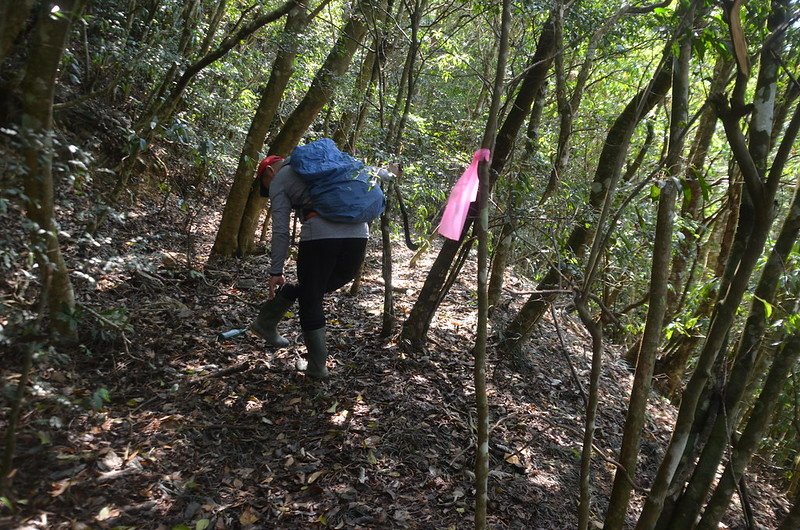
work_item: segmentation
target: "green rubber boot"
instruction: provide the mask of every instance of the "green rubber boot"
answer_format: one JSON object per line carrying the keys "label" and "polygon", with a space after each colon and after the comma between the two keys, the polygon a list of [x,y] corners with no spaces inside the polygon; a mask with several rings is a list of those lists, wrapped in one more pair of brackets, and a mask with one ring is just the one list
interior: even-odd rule
{"label": "green rubber boot", "polygon": [[279,291],[274,298],[263,303],[260,308],[259,313],[256,319],[250,326],[250,330],[258,335],[266,341],[269,345],[277,347],[285,347],[289,345],[289,341],[278,333],[277,326],[287,310],[288,310],[294,302],[282,296]]}
{"label": "green rubber boot", "polygon": [[326,379],[329,375],[326,365],[327,354],[326,341],[326,328],[324,327],[308,332],[304,331],[303,336],[307,351],[307,364],[305,370],[307,375],[316,379]]}

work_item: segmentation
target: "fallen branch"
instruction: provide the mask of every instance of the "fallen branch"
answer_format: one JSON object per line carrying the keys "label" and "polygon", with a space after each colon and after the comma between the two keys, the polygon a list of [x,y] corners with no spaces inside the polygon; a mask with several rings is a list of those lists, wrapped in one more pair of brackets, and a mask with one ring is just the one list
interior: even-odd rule
{"label": "fallen branch", "polygon": [[585,407],[588,401],[588,400],[584,389],[574,366],[569,355],[555,311],[553,304],[550,305],[552,319],[555,326],[560,343],[562,353],[569,366],[573,378],[580,392]]}

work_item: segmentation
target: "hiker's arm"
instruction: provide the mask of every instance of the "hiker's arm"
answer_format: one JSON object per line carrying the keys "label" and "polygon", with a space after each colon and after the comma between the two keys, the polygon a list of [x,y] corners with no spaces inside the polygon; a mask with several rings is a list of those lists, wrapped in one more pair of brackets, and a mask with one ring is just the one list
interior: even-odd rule
{"label": "hiker's arm", "polygon": [[291,202],[285,190],[275,186],[276,182],[273,182],[270,191],[272,210],[272,217],[271,258],[269,272],[271,276],[275,276],[282,275],[285,261],[288,255],[290,239],[290,224]]}

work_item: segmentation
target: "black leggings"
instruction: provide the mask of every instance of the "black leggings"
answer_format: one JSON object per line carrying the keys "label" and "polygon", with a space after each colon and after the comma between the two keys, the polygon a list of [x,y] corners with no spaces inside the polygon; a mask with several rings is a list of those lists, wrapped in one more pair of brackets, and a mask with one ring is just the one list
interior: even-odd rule
{"label": "black leggings", "polygon": [[354,279],[365,255],[367,238],[341,238],[339,239],[323,239],[300,242],[297,263],[298,285],[285,284],[281,290],[282,295],[291,300],[299,300],[299,317],[301,329],[305,331],[312,331],[325,326],[326,319],[324,314],[323,295],[338,289]]}

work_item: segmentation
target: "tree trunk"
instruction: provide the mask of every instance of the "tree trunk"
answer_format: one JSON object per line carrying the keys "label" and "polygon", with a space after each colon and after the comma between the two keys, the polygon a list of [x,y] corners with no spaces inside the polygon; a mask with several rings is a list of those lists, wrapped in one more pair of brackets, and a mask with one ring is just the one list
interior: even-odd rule
{"label": "tree trunk", "polygon": [[[427,6],[427,0],[415,0],[413,10],[410,14],[411,24],[411,41],[402,77],[405,82],[399,86],[392,117],[391,125],[387,139],[387,147],[392,152],[397,153],[400,149],[403,132],[409,116],[412,102],[416,91],[417,77],[415,70],[416,59],[420,48],[419,32],[424,10]],[[397,112],[402,102],[402,112]]]}
{"label": "tree trunk", "polygon": [[226,10],[228,0],[219,0],[210,18],[208,28],[199,52],[200,56],[204,56],[209,52]]}
{"label": "tree trunk", "polygon": [[[638,123],[664,96],[670,88],[671,74],[671,59],[664,61],[656,71],[653,78],[643,90],[633,97],[609,130],[598,163],[590,194],[588,213],[574,226],[566,246],[569,253],[579,257],[583,255],[585,246],[591,237],[592,231],[587,225],[599,209],[607,194],[613,195],[628,151],[631,137]],[[504,331],[501,347],[507,354],[518,358],[523,345],[553,299],[555,295],[532,294]],[[537,291],[558,289],[563,272],[552,266],[537,287]]]}
{"label": "tree trunk", "polygon": [[258,183],[252,178],[258,162],[258,154],[262,147],[270,126],[274,118],[286,87],[294,71],[294,62],[299,46],[298,40],[300,33],[306,26],[308,22],[305,9],[299,5],[289,12],[283,32],[283,41],[273,62],[269,79],[260,99],[259,105],[247,133],[233,181],[222,216],[211,254],[219,256],[235,256],[240,249],[237,238],[248,197],[252,189],[258,187]]}
{"label": "tree trunk", "polygon": [[[688,157],[685,177],[687,190],[684,191],[681,215],[687,225],[681,230],[683,237],[679,240],[673,261],[669,279],[670,287],[667,296],[667,320],[671,319],[680,309],[679,304],[690,255],[695,246],[695,241],[701,235],[696,233],[696,226],[701,214],[702,194],[700,179],[703,172],[708,151],[715,132],[717,118],[712,105],[707,105],[700,118],[694,141]],[[720,56],[715,66],[714,75],[710,89],[710,93],[720,93],[727,83],[733,63]]]}
{"label": "tree trunk", "polygon": [[652,264],[648,312],[636,365],[634,380],[626,416],[622,444],[618,460],[622,466],[617,468],[604,526],[608,530],[622,529],[624,523],[632,489],[630,479],[635,473],[642,429],[645,422],[645,410],[652,385],[653,369],[662,334],[664,317],[667,310],[667,294],[669,290],[669,272],[674,221],[673,215],[677,191],[674,181],[682,172],[681,158],[684,144],[685,126],[688,120],[689,82],[689,68],[691,53],[693,22],[695,18],[696,2],[691,2],[689,6],[678,10],[679,16],[686,21],[679,34],[679,56],[675,59],[673,70],[672,103],[666,171],[667,175],[659,197]]}
{"label": "tree trunk", "polygon": [[355,154],[356,141],[359,135],[365,119],[367,106],[371,97],[373,86],[386,59],[386,51],[385,47],[386,35],[390,29],[387,25],[386,19],[393,6],[393,0],[387,0],[385,9],[380,9],[375,18],[375,22],[372,49],[368,49],[365,56],[350,99],[345,106],[333,136],[333,140],[341,150]]}
{"label": "tree trunk", "polygon": [[[516,230],[515,211],[519,201],[519,194],[510,189],[508,195],[504,220],[492,260],[490,271],[491,272],[488,289],[489,305],[489,315],[492,315],[501,298],[505,272],[508,262],[512,255],[514,246],[514,234]],[[526,150],[531,157],[535,153],[540,124],[546,97],[546,83],[543,83],[537,93],[531,112],[526,134]]]}
{"label": "tree trunk", "polygon": [[55,218],[54,189],[52,174],[53,148],[53,122],[52,107],[58,68],[67,40],[71,24],[79,15],[86,0],[66,0],[59,4],[64,17],[50,17],[51,2],[44,2],[41,7],[37,26],[34,30],[32,46],[21,87],[23,101],[21,125],[24,141],[23,153],[27,168],[25,180],[25,193],[27,197],[26,212],[33,225],[30,235],[41,276],[42,297],[46,299],[50,318],[50,330],[69,340],[76,339],[76,330],[65,317],[74,311],[74,294],[69,275],[58,241],[58,226]]}
{"label": "tree trunk", "polygon": [[720,521],[725,512],[736,489],[736,485],[747,467],[753,455],[760,445],[773,414],[777,403],[782,393],[783,387],[794,364],[800,357],[800,334],[795,333],[785,338],[771,367],[763,388],[748,422],[732,453],[730,461],[726,467],[696,529],[705,530],[717,529]]}
{"label": "tree trunk", "polygon": [[576,305],[580,318],[592,338],[592,358],[589,394],[586,409],[585,427],[582,448],[579,491],[580,490],[579,516],[578,530],[587,530],[590,522],[591,486],[591,461],[593,437],[596,425],[596,413],[599,400],[599,390],[603,351],[603,332],[602,323],[593,319],[587,307],[586,298],[576,300]]}
{"label": "tree trunk", "polygon": [[652,120],[648,120],[646,123],[647,132],[644,140],[639,150],[632,163],[628,165],[622,178],[622,182],[630,182],[635,177],[652,145],[655,137],[654,128]]}
{"label": "tree trunk", "polygon": [[[512,152],[517,134],[530,110],[534,98],[545,81],[555,50],[553,19],[552,14],[541,34],[530,66],[512,106],[497,135],[491,164],[490,183],[490,191],[502,171]],[[471,224],[475,220],[476,211],[472,206],[460,241],[445,240],[427,276],[420,294],[403,326],[400,338],[411,349],[422,349],[430,323],[441,301],[450,289],[445,279],[457,275],[460,265],[463,261],[456,258]],[[454,274],[447,275],[452,265]],[[472,245],[469,239],[466,245]]]}
{"label": "tree trunk", "polygon": [[[366,34],[368,26],[378,6],[378,0],[361,0],[343,29],[339,37],[313,81],[306,94],[290,116],[270,146],[269,153],[285,156],[297,145],[303,135],[322,109],[330,100],[337,86],[349,67],[352,57]],[[251,250],[258,220],[266,199],[260,196],[257,187],[253,187],[249,194],[237,237],[239,253],[246,256]]]}
{"label": "tree trunk", "polygon": [[[571,97],[567,98],[566,89],[566,80],[567,76],[562,63],[563,53],[556,54],[556,89],[560,118],[558,142],[554,162],[546,188],[540,200],[540,204],[544,204],[555,191],[561,176],[566,172],[569,164],[574,118],[578,111],[585,91],[585,86],[594,65],[597,47],[608,31],[617,26],[619,19],[628,12],[630,6],[624,6],[616,12],[599,28],[590,37],[583,63],[578,73]],[[564,46],[560,27],[563,20],[559,17],[557,27],[557,38],[560,49]]]}
{"label": "tree trunk", "polygon": [[[134,127],[140,140],[119,166],[117,181],[106,202],[110,204],[117,202],[121,193],[126,189],[131,176],[136,166],[140,152],[147,146],[158,133],[157,126],[166,122],[173,116],[190,82],[204,69],[224,56],[244,39],[265,25],[286,15],[296,4],[296,0],[290,0],[274,10],[257,17],[234,34],[224,39],[216,49],[206,54],[187,68],[172,88],[168,95],[164,95],[171,85],[177,72],[177,62],[168,72],[158,92],[140,115],[138,122]],[[104,223],[108,213],[107,205],[100,204],[97,216],[89,223],[88,232],[93,233]],[[192,29],[190,23],[193,3],[186,6],[189,14],[185,16],[185,28]],[[181,54],[188,57],[187,45],[181,45]]]}
{"label": "tree trunk", "polygon": [[363,130],[375,85],[380,81],[380,74],[387,58],[385,51],[381,51],[376,58],[373,64],[372,76],[367,88],[364,100],[360,103],[356,117],[349,136],[345,143],[345,148],[348,152],[355,153],[356,146]]}
{"label": "tree trunk", "polygon": [[16,38],[23,30],[34,4],[34,0],[17,0],[13,1],[5,1],[0,4],[0,64],[10,52]]}
{"label": "tree trunk", "polygon": [[392,254],[390,222],[392,203],[392,188],[397,184],[390,182],[385,185],[386,207],[380,219],[380,224],[382,244],[382,275],[384,282],[384,296],[382,325],[380,336],[384,338],[391,336],[393,332],[396,321],[393,300],[393,277]]}
{"label": "tree trunk", "polygon": [[[367,50],[354,86],[351,96],[347,101],[345,105],[333,135],[333,140],[342,151],[347,151],[353,154],[353,146],[348,145],[348,141],[351,135],[352,129],[358,117],[361,106],[360,104],[368,91],[373,79],[373,74],[376,58],[376,54],[375,50]],[[377,36],[374,41],[373,48],[377,43]]]}
{"label": "tree trunk", "polygon": [[[686,331],[690,335],[674,335],[663,356],[657,361],[654,373],[657,377],[659,391],[664,395],[674,399],[683,382],[686,368],[688,362],[704,335],[701,331],[703,324],[709,322],[720,289],[717,287],[707,290],[692,317],[696,324]],[[713,269],[715,277],[721,282],[724,275],[725,263],[730,260],[737,227],[739,223],[739,204],[742,194],[742,184],[734,175],[732,180],[736,181],[728,188],[728,209],[724,224],[718,224],[722,227],[719,249]]]}
{"label": "tree trunk", "polygon": [[170,65],[157,89],[151,92],[140,112],[134,128],[140,137],[144,137],[148,142],[153,129],[150,125],[155,117],[179,71],[182,62],[188,62],[191,54],[189,46],[195,26],[193,19],[197,6],[197,0],[191,0],[184,3],[181,18],[182,23],[181,34],[176,52],[177,57]]}
{"label": "tree trunk", "polygon": [[159,123],[167,123],[173,115],[189,83],[204,69],[224,56],[242,41],[264,26],[281,18],[289,13],[298,3],[294,0],[290,0],[273,10],[257,17],[234,34],[225,38],[214,51],[206,54],[187,68],[173,87],[163,104],[159,105],[155,114]]}
{"label": "tree trunk", "polygon": [[[636,528],[638,530],[653,529],[658,519],[669,487],[687,443],[700,397],[711,374],[711,369],[726,339],[753,270],[762,252],[772,224],[774,198],[793,138],[785,145],[790,132],[785,135],[766,180],[764,178],[772,125],[778,62],[782,48],[782,33],[770,35],[769,46],[762,50],[761,63],[750,125],[750,142],[749,149],[739,126],[739,114],[729,106],[727,99],[720,95],[714,98],[714,104],[722,122],[730,145],[745,180],[746,191],[754,206],[754,220],[741,258],[736,265],[727,289],[721,292],[723,297],[717,307],[695,370],[684,392],[673,434],[652,486]],[[771,33],[780,25],[780,17],[785,15],[785,9],[780,3],[788,0],[775,0],[769,23]],[[736,98],[745,92],[739,87],[747,80],[740,75],[734,92],[733,107],[742,108],[744,102]]]}
{"label": "tree trunk", "polygon": [[[478,321],[474,354],[474,377],[477,418],[477,435],[475,469],[476,485],[475,528],[481,530],[487,528],[486,515],[488,502],[489,440],[489,415],[486,378],[486,345],[488,333],[488,246],[488,233],[490,178],[491,165],[488,159],[478,164],[479,181],[478,202],[479,211],[477,228],[478,244]],[[511,19],[511,0],[503,0],[497,63],[489,114],[481,148],[491,151],[494,147],[508,55],[508,47]]]}
{"label": "tree trunk", "polygon": [[[714,479],[718,468],[740,416],[740,406],[749,380],[759,375],[752,372],[768,325],[768,314],[771,310],[788,257],[800,233],[800,194],[796,188],[794,199],[777,240],[768,258],[755,291],[751,309],[739,341],[734,364],[723,393],[725,397],[724,408],[719,412],[710,437],[696,465],[696,470],[677,507],[673,525],[679,528],[695,521]],[[788,133],[799,126],[795,123],[789,125]],[[800,110],[792,120],[800,123]]]}
{"label": "tree trunk", "polygon": [[[491,272],[487,292],[489,308],[489,315],[492,316],[501,298],[503,284],[505,271],[508,262],[512,254],[514,237],[514,233],[516,229],[516,225],[511,216],[513,215],[510,211],[505,214],[505,220],[502,226],[498,241],[495,247],[490,270]],[[507,205],[509,210],[514,206],[512,197],[509,197]]]}
{"label": "tree trunk", "polygon": [[9,396],[11,401],[5,426],[6,430],[3,437],[3,451],[0,460],[0,496],[11,498],[12,493],[13,467],[13,459],[16,447],[16,438],[18,423],[33,360],[35,345],[28,343],[22,353],[22,365],[19,379],[13,397]]}

